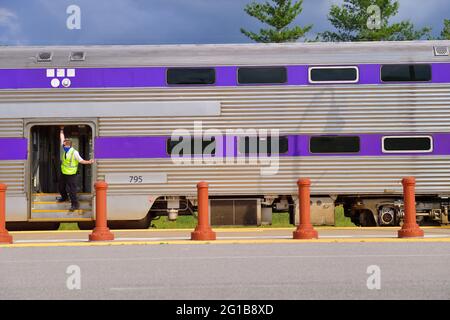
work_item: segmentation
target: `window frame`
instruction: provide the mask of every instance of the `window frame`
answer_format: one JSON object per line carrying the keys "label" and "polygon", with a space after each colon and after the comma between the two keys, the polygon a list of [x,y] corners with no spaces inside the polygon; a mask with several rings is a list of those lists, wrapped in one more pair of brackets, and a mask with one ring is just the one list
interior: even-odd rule
{"label": "window frame", "polygon": [[[236,70],[236,80],[237,86],[242,86],[263,85],[284,85],[288,84],[289,80],[288,70],[287,66],[284,65],[280,66],[276,66],[270,65],[272,66],[238,66]],[[274,68],[272,69],[280,68],[284,70],[285,72],[286,77],[284,82],[269,82],[257,83],[253,82],[249,83],[240,83],[239,80],[239,71],[242,69],[259,69],[265,68],[267,69]]]}
{"label": "window frame", "polygon": [[[240,148],[241,144],[240,145],[241,139],[244,139],[244,150],[246,145],[245,143],[245,139],[248,138],[254,138],[255,136],[251,136],[245,135],[242,136],[237,136],[237,152],[239,155],[248,156],[258,156],[259,154],[259,143],[261,138],[260,136],[256,136],[256,137],[258,145],[257,146],[257,152],[255,153],[251,153],[241,152]],[[287,135],[281,135],[277,137],[279,137],[279,141],[282,139],[286,139],[286,143],[287,147],[286,152],[279,152],[273,155],[285,155],[289,153],[289,136]],[[268,151],[267,156],[272,156],[271,151],[268,147]],[[272,139],[272,137],[268,136],[267,135],[266,139]],[[279,146],[281,145],[279,142]]]}
{"label": "window frame", "polygon": [[[433,71],[432,64],[430,63],[394,63],[388,64],[390,63],[386,64],[381,64],[380,67],[380,73],[379,71],[380,78],[380,82],[384,84],[388,84],[390,83],[394,84],[411,83],[431,83],[433,79]],[[403,81],[399,80],[391,81],[384,81],[382,75],[382,70],[384,66],[404,66],[404,65],[408,66],[415,65],[426,65],[430,67],[430,80],[420,81],[413,80]]]}
{"label": "window frame", "polygon": [[[191,148],[194,144],[196,139],[202,139],[202,153],[199,154],[194,152],[195,153],[184,154],[180,156],[183,157],[205,156],[203,152],[206,146],[203,146],[203,142],[209,142],[208,146],[213,143],[215,144],[214,152],[215,153],[210,156],[215,157],[217,153],[217,146],[215,136],[210,137],[215,139],[211,140],[204,140],[204,137],[202,137],[190,136],[191,144]],[[172,137],[168,137],[166,140],[166,154],[171,158],[172,154],[169,150],[169,144],[172,140]],[[183,140],[187,136],[182,136]],[[178,139],[177,143],[181,143],[180,139],[179,141]],[[190,151],[194,151],[196,150],[192,150]]]}
{"label": "window frame", "polygon": [[[308,69],[308,82],[311,84],[342,84],[355,83],[359,83],[360,78],[359,73],[359,67],[357,66],[309,66]],[[318,81],[312,80],[312,76],[311,78],[313,68],[314,69],[355,69],[356,71],[356,80],[348,80]]]}
{"label": "window frame", "polygon": [[[313,136],[309,136],[308,150],[310,154],[315,155],[330,155],[337,154],[341,155],[352,154],[357,154],[361,153],[361,137],[358,135],[343,135],[345,136],[339,135],[311,135]],[[357,137],[358,139],[358,151],[352,152],[312,152],[311,149],[311,144],[312,138],[316,138],[314,137],[322,138],[326,137],[330,138],[353,137]]]}
{"label": "window frame", "polygon": [[[215,86],[217,82],[217,75],[216,68],[214,67],[182,67],[176,66],[178,67],[166,67],[165,76],[165,82],[167,86],[176,86],[174,87],[183,86]],[[170,69],[198,70],[199,69],[212,70],[214,74],[214,79],[213,83],[209,84],[170,84],[168,81],[168,74]]]}
{"label": "window frame", "polygon": [[[432,153],[434,150],[434,141],[432,136],[430,135],[416,135],[412,136],[383,136],[382,139],[382,152],[385,153]],[[389,139],[390,138],[429,138],[430,140],[430,149],[428,150],[386,150],[385,147],[385,139]]]}

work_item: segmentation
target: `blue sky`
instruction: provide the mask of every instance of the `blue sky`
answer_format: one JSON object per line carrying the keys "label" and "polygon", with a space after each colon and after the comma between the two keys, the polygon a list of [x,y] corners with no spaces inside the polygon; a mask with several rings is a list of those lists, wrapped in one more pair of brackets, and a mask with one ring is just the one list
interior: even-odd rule
{"label": "blue sky", "polygon": [[[0,45],[43,45],[112,44],[160,44],[211,43],[240,43],[252,42],[239,32],[240,27],[256,31],[261,27],[257,20],[248,16],[242,9],[252,0],[0,0]],[[400,0],[400,10],[394,21],[409,19],[418,27],[433,26],[433,35],[437,36],[441,32],[444,18],[450,19],[450,0]],[[303,11],[296,21],[301,25],[313,24],[314,26],[308,36],[313,39],[316,33],[332,28],[327,19],[329,8],[332,3],[340,4],[343,0],[304,0]],[[69,30],[66,26],[67,15],[66,8],[73,3],[81,8],[81,30]]]}

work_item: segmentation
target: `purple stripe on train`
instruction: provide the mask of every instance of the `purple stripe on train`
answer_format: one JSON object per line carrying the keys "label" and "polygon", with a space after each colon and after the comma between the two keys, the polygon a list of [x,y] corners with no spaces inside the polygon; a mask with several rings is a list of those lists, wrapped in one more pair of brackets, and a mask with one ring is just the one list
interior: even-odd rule
{"label": "purple stripe on train", "polygon": [[[0,89],[39,89],[62,88],[66,89],[75,88],[101,88],[166,87],[166,67],[135,67],[131,68],[53,68],[47,69],[43,68],[37,69],[0,69]],[[216,66],[216,82],[213,86],[238,86],[237,79],[237,66]],[[380,64],[359,64],[359,84],[380,84]],[[308,83],[308,65],[299,65],[297,66],[287,66],[288,78],[287,83],[282,85],[318,85]],[[432,63],[432,83],[450,83],[450,63]]]}
{"label": "purple stripe on train", "polygon": [[[279,156],[347,156],[407,156],[450,155],[450,133],[424,134],[433,137],[433,152],[407,153],[408,152],[399,153],[382,153],[382,137],[387,135],[375,134],[366,134],[358,135],[360,138],[360,152],[356,153],[328,154],[314,154],[309,151],[309,140],[311,135],[288,135],[288,152]],[[95,157],[99,159],[149,158],[171,158],[167,151],[167,136],[158,136],[156,137],[99,137],[95,139]],[[222,141],[223,147],[216,153],[216,157],[231,157],[242,156],[238,153],[237,138],[224,136]],[[392,136],[412,136],[407,134],[392,134]],[[350,134],[340,135],[341,136],[356,136]]]}
{"label": "purple stripe on train", "polygon": [[27,139],[21,138],[0,138],[0,160],[27,160]]}
{"label": "purple stripe on train", "polygon": [[[376,134],[367,134],[359,135],[360,139],[360,152],[356,153],[340,154],[312,154],[309,150],[309,141],[310,135],[288,135],[288,152],[279,156],[283,156],[380,156],[424,156],[433,155],[437,156],[446,155],[450,155],[450,133],[437,133],[433,134],[427,134],[433,138],[433,152],[409,153],[383,153],[381,142],[384,135]],[[160,136],[153,136],[151,137],[97,137],[95,140],[95,157],[99,159],[150,158],[169,158],[167,151],[167,139],[170,137]],[[0,138],[0,160],[27,160],[27,139],[21,138]],[[237,137],[233,136],[225,136],[223,142],[223,148],[216,153],[216,157],[232,157],[241,156],[238,152],[237,141]],[[411,136],[407,134],[392,134],[398,136],[402,135]],[[352,136],[351,134],[347,134],[342,136]]]}

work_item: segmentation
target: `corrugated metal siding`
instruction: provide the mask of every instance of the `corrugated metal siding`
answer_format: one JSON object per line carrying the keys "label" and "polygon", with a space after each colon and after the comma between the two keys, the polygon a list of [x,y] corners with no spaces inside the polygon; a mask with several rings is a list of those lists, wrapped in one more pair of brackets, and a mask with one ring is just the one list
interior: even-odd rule
{"label": "corrugated metal siding", "polygon": [[[25,161],[0,161],[0,183],[7,184],[7,195],[16,194],[23,194],[25,189],[24,184],[25,165]],[[23,119],[0,119],[0,138],[11,137],[23,137]]]}
{"label": "corrugated metal siding", "polygon": [[[120,136],[171,135],[173,129],[183,128],[192,130],[194,120],[202,120],[204,129],[214,128],[224,130],[231,128],[280,129],[280,134],[305,133],[422,132],[450,132],[450,84],[423,84],[419,85],[349,86],[275,86],[224,88],[181,88],[159,89],[155,88],[124,90],[80,90],[28,92],[9,91],[0,97],[0,101],[43,101],[57,105],[62,101],[192,101],[221,100],[221,116],[206,117],[99,118],[99,129],[100,136]],[[412,158],[408,157],[400,158],[389,156],[382,159],[349,157],[341,158],[322,158],[282,159],[279,175],[272,177],[260,177],[258,168],[249,166],[214,167],[210,169],[206,166],[192,167],[178,167],[165,160],[119,161],[99,161],[99,174],[116,171],[127,173],[145,170],[168,173],[168,185],[111,185],[110,193],[175,194],[195,194],[195,184],[200,178],[211,182],[211,193],[218,194],[295,194],[295,180],[301,176],[309,176],[314,182],[313,193],[382,193],[386,189],[400,191],[399,179],[406,174],[418,177],[418,191],[443,193],[449,190],[450,160],[431,157]],[[21,120],[3,121],[0,131],[7,132],[4,136],[23,136]]]}
{"label": "corrugated metal siding", "polygon": [[[23,120],[21,119],[1,119],[0,117],[0,138],[3,137],[23,137]],[[1,109],[1,104],[0,107]]]}
{"label": "corrugated metal siding", "polygon": [[[208,99],[222,101],[221,117],[181,117],[125,118],[101,118],[99,122],[100,135],[111,136],[138,135],[170,135],[174,128],[182,128],[193,130],[193,120],[203,121],[203,129],[220,129],[255,128],[280,129],[282,134],[291,133],[339,133],[372,132],[448,132],[450,128],[450,85],[392,86],[303,87],[274,87],[213,89],[157,90],[147,90],[147,99],[167,100],[199,101]],[[146,99],[146,97],[139,94],[132,98]]]}
{"label": "corrugated metal siding", "polygon": [[147,184],[140,185],[126,184],[110,185],[109,193],[142,193],[158,195],[196,195],[195,185],[200,180],[204,180],[210,183],[210,194],[215,195],[237,194],[248,195],[269,195],[296,194],[297,190],[296,182],[299,177],[309,177],[312,181],[312,187],[311,192],[317,194],[357,194],[395,192],[400,193],[402,189],[400,181],[402,177],[412,175],[417,178],[417,193],[450,193],[450,159],[434,157],[387,157],[383,158],[371,157],[326,157],[290,158],[282,157],[280,162],[278,175],[272,176],[260,176],[260,166],[250,165],[221,165],[177,165],[172,163],[170,159],[122,160],[98,160],[98,172],[100,176],[109,173],[118,173],[131,174],[135,172],[145,173],[150,172],[167,173],[167,184]]}
{"label": "corrugated metal siding", "polygon": [[0,182],[6,184],[7,184],[7,195],[14,194],[22,194],[25,192],[24,179],[25,165],[25,161],[0,161]]}

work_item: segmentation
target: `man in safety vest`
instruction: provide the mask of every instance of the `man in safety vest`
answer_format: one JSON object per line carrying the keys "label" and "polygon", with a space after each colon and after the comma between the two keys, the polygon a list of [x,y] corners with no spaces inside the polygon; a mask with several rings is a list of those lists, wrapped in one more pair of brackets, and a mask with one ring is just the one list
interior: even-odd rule
{"label": "man in safety vest", "polygon": [[79,209],[79,203],[77,197],[77,193],[76,176],[78,169],[78,164],[90,164],[95,163],[93,159],[89,160],[85,160],[81,158],[79,152],[72,147],[72,142],[70,139],[66,139],[64,133],[64,129],[63,125],[60,129],[60,136],[61,146],[63,149],[61,153],[61,173],[59,183],[59,192],[62,198],[57,198],[57,202],[66,202],[68,199],[67,194],[68,192],[71,202],[71,208],[68,210],[72,212]]}

